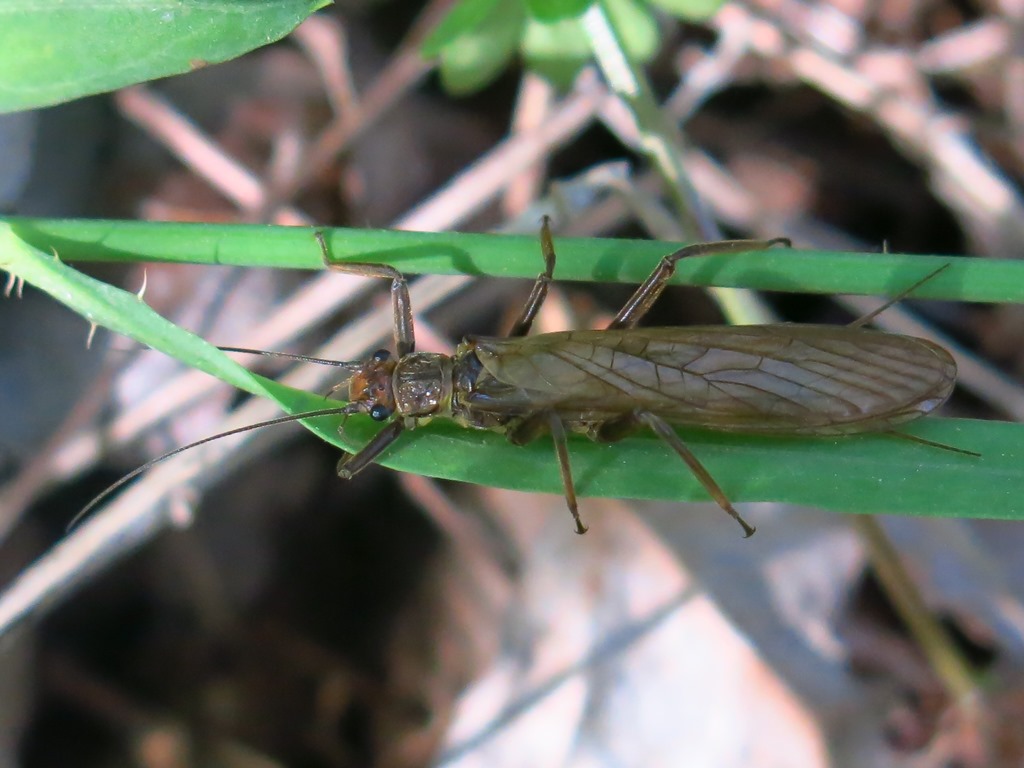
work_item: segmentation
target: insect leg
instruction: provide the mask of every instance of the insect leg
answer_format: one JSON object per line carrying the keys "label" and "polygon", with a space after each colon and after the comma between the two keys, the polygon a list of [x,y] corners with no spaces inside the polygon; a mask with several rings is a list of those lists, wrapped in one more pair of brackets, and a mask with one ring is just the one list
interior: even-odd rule
{"label": "insect leg", "polygon": [[583,524],[578,510],[578,506],[569,458],[566,434],[562,420],[552,412],[549,417],[550,430],[552,435],[567,504],[576,524],[576,534],[585,534],[589,528]]}
{"label": "insect leg", "polygon": [[404,428],[404,421],[400,418],[396,418],[376,434],[370,442],[355,454],[345,454],[339,461],[337,467],[337,475],[343,479],[350,479],[367,466],[375,461],[386,448],[397,438]]}
{"label": "insect leg", "polygon": [[614,442],[625,437],[640,426],[647,426],[680,456],[715,502],[741,525],[746,538],[750,536],[757,530],[745,521],[735,509],[722,490],[707,470],[690,450],[671,426],[662,418],[648,411],[638,410],[626,416],[598,424],[590,430],[589,437],[600,442]]}
{"label": "insect leg", "polygon": [[766,249],[778,243],[790,248],[791,242],[786,238],[775,238],[768,240],[736,240],[699,243],[682,248],[664,257],[652,273],[638,288],[606,328],[609,330],[635,327],[638,322],[650,309],[663,292],[674,272],[676,262],[686,257],[736,253]]}
{"label": "insect leg", "polygon": [[745,537],[751,536],[757,530],[748,524],[738,513],[711,475],[684,443],[672,427],[662,418],[648,411],[636,411],[637,419],[648,426],[661,438],[669,444],[684,461],[717,504],[740,524],[744,531]]}
{"label": "insect leg", "polygon": [[944,264],[899,293],[874,310],[850,323],[848,327],[861,327],[869,323],[880,314],[911,294],[920,287],[948,268],[950,264]]}
{"label": "insect leg", "polygon": [[332,262],[322,232],[316,231],[315,235],[321,250],[324,264],[328,269],[359,276],[391,279],[391,293],[394,316],[394,336],[397,355],[402,357],[415,351],[415,342],[411,302],[406,278],[397,270],[388,265],[346,262]]}
{"label": "insect leg", "polygon": [[511,428],[506,434],[507,440],[516,445],[525,445],[546,432],[550,432],[553,439],[561,477],[563,484],[566,502],[576,524],[576,533],[583,534],[589,529],[583,523],[579,513],[576,493],[571,471],[565,428],[560,418],[553,412],[543,412],[530,415]]}
{"label": "insect leg", "polygon": [[509,333],[508,337],[521,337],[527,335],[537,314],[547,295],[552,278],[555,265],[555,255],[550,225],[550,217],[545,215],[542,220],[541,237],[541,249],[545,264],[545,271],[538,276],[522,311]]}

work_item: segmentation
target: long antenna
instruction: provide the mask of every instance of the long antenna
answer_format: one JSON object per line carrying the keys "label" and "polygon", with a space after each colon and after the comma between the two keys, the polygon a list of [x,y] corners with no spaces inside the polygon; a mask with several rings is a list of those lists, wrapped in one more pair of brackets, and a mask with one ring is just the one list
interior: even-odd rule
{"label": "long antenna", "polygon": [[103,490],[75,515],[66,528],[66,534],[77,526],[88,514],[113,493],[130,481],[156,465],[174,456],[218,439],[270,426],[330,415],[350,415],[356,412],[355,406],[350,403],[345,405],[284,416],[224,431],[174,449],[155,458],[134,469]]}
{"label": "long antenna", "polygon": [[358,370],[363,364],[357,361],[346,362],[289,353],[237,347],[223,346],[216,347],[222,351],[286,358],[294,360],[335,367],[343,368],[351,372]]}

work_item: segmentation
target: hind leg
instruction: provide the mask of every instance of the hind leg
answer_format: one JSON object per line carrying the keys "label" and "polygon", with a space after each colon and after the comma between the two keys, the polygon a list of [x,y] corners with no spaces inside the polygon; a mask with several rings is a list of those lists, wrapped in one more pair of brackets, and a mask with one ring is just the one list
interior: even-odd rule
{"label": "hind leg", "polygon": [[665,256],[647,279],[638,288],[607,327],[607,330],[633,328],[650,309],[663,292],[675,271],[675,263],[684,258],[717,254],[725,254],[767,249],[776,244],[791,246],[791,242],[786,238],[776,238],[768,240],[737,240],[700,243],[685,247]]}
{"label": "hind leg", "polygon": [[690,470],[716,503],[740,524],[746,537],[752,536],[756,529],[745,521],[735,509],[724,492],[708,471],[681,439],[674,429],[662,418],[648,411],[637,410],[630,414],[610,421],[598,424],[591,428],[589,436],[597,442],[615,442],[645,426],[649,428],[672,448],[688,466]]}

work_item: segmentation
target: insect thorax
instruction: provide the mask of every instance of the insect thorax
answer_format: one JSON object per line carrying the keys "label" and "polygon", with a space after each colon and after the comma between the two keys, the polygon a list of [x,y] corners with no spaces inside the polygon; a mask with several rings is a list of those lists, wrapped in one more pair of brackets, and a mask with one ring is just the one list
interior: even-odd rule
{"label": "insect thorax", "polygon": [[401,358],[395,368],[392,381],[396,411],[403,416],[414,417],[444,416],[450,413],[452,394],[452,358],[445,355],[430,353],[413,353]]}
{"label": "insect thorax", "polygon": [[481,397],[486,401],[491,400],[491,391],[481,392],[481,385],[493,389],[494,380],[492,375],[487,371],[477,355],[474,343],[468,339],[459,345],[453,360],[452,378],[453,384],[453,394],[451,399],[449,416],[462,425],[471,428],[504,431],[507,424],[522,414],[522,408],[514,414],[481,407]]}

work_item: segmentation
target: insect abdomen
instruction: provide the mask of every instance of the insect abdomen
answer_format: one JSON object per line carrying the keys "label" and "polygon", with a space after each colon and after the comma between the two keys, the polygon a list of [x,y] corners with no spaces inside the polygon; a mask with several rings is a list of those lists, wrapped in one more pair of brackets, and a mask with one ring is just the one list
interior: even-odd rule
{"label": "insect abdomen", "polygon": [[641,409],[652,411],[675,423],[736,432],[788,434],[837,434],[876,431],[917,418],[935,409],[949,397],[956,380],[956,364],[946,351],[926,340],[858,328],[816,325],[768,325],[737,327],[721,326],[561,332],[511,340],[474,339],[474,353],[496,382],[482,408],[502,409],[500,390],[518,392],[516,407],[523,407],[523,394],[535,409],[554,409],[568,421],[589,421]]}

